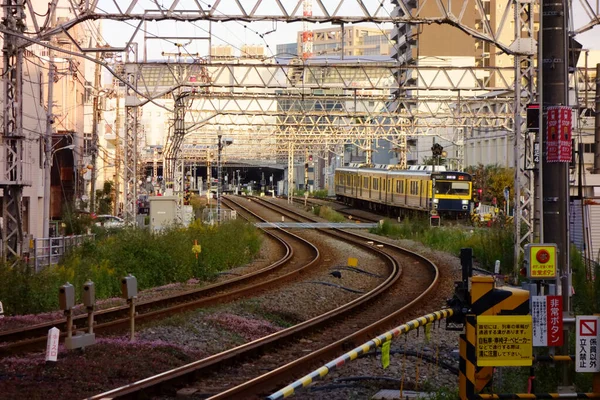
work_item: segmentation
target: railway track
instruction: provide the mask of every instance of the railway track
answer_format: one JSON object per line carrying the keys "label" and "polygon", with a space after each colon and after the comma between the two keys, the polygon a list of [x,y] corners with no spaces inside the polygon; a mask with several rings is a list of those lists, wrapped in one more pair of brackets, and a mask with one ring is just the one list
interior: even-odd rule
{"label": "railway track", "polygon": [[[334,211],[347,217],[350,221],[365,222],[371,222],[375,223],[384,218],[383,216],[379,217],[371,214],[366,211],[348,207],[347,205],[340,203],[336,201],[316,199],[307,199],[306,205],[325,206],[331,207]],[[305,199],[294,197],[293,203],[305,205]]]}
{"label": "railway track", "polygon": [[[92,397],[92,399],[113,398],[136,398],[165,392],[174,396],[174,389],[188,383],[187,390],[202,398],[221,399],[259,398],[309,371],[317,365],[324,362],[341,353],[351,349],[412,316],[419,315],[418,304],[430,296],[439,282],[439,272],[436,266],[428,259],[397,246],[377,242],[357,234],[341,231],[330,233],[344,240],[378,254],[387,261],[390,273],[377,287],[346,304],[319,316],[257,340],[170,371]],[[264,200],[254,200],[259,203],[282,215],[301,221],[308,218]]]}
{"label": "railway track", "polygon": [[[294,278],[318,262],[320,255],[316,247],[294,234],[282,232],[265,232],[283,247],[283,256],[275,262],[257,271],[219,283],[209,285],[199,289],[138,303],[136,305],[136,322],[144,322],[162,318],[173,314],[230,301],[274,287]],[[10,354],[43,349],[46,344],[48,330],[55,326],[60,328],[62,337],[66,336],[66,320],[56,320],[21,329],[0,332],[0,354]],[[119,306],[100,311],[95,314],[94,333],[103,334],[127,329],[129,325],[128,306]],[[74,323],[78,329],[87,328],[87,313],[74,317]],[[247,218],[261,219],[246,209],[244,213]]]}

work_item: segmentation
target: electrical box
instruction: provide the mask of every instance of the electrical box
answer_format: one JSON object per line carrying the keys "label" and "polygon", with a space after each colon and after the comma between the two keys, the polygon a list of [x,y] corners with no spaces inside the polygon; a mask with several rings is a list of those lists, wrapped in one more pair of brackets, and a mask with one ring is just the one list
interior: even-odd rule
{"label": "electrical box", "polygon": [[74,293],[74,286],[68,282],[59,288],[59,303],[60,309],[68,311],[71,310],[74,305],[75,296]]}
{"label": "electrical box", "polygon": [[83,290],[83,302],[86,307],[93,307],[95,303],[95,287],[93,282],[92,281],[88,281],[84,283]]}
{"label": "electrical box", "polygon": [[127,299],[131,299],[137,296],[137,279],[130,274],[123,278],[121,282],[121,286],[122,294],[123,298]]}
{"label": "electrical box", "polygon": [[529,244],[525,245],[524,260],[524,266],[527,278],[541,280],[554,280],[557,276],[557,254],[558,250],[556,244],[547,244]]}
{"label": "electrical box", "polygon": [[149,196],[150,210],[150,227],[151,231],[159,231],[174,224],[177,220],[177,205],[181,200],[176,196]]}

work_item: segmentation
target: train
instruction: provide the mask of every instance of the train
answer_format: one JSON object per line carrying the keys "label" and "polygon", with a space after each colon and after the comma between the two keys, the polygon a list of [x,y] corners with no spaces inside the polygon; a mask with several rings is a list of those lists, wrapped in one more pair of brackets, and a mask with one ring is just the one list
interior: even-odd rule
{"label": "train", "polygon": [[468,173],[456,171],[448,171],[442,166],[435,166],[435,172],[431,166],[412,166],[407,169],[398,169],[390,165],[375,165],[352,164],[348,166],[336,168],[335,173],[335,194],[337,200],[354,207],[365,208],[395,216],[404,216],[429,213],[433,215],[450,216],[458,218],[467,217],[473,208],[473,177]]}

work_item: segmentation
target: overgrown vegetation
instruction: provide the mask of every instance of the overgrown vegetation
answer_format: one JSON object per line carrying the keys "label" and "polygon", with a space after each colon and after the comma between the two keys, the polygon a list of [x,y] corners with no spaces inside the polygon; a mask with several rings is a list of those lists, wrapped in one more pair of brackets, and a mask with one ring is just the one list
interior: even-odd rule
{"label": "overgrown vegetation", "polygon": [[509,226],[497,224],[489,228],[457,229],[456,227],[430,227],[429,220],[425,218],[406,218],[401,224],[388,219],[380,226],[371,231],[378,234],[398,239],[408,239],[418,241],[434,249],[448,252],[456,255],[460,254],[460,249],[468,247],[473,248],[475,258],[482,268],[493,270],[496,260],[500,260],[502,272],[508,274],[513,273],[513,233]]}
{"label": "overgrown vegetation", "polygon": [[[249,224],[234,219],[217,227],[206,226],[196,222],[188,228],[174,227],[160,234],[154,234],[146,230],[136,229],[124,229],[104,238],[89,242],[74,250],[60,265],[46,269],[37,274],[27,265],[18,265],[13,268],[5,265],[0,266],[0,291],[5,308],[11,314],[34,313],[58,309],[58,287],[68,281],[76,287],[76,295],[80,295],[82,284],[89,279],[94,280],[97,299],[120,296],[120,278],[130,273],[136,276],[140,290],[175,282],[184,282],[191,278],[210,280],[220,271],[247,263],[259,252],[262,238],[257,230]],[[202,248],[197,260],[192,250],[195,239]]]}
{"label": "overgrown vegetation", "polygon": [[345,217],[331,208],[327,206],[320,206],[314,205],[312,208],[314,214],[331,222],[345,222],[347,221]]}

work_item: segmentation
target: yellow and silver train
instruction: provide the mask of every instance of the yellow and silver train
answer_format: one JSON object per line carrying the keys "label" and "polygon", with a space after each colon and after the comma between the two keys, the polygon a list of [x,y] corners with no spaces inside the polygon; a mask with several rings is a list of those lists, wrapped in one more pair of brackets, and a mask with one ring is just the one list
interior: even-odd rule
{"label": "yellow and silver train", "polygon": [[428,212],[436,209],[440,215],[467,216],[472,209],[472,175],[463,172],[445,171],[445,167],[436,167],[435,173],[425,167],[413,167],[407,170],[399,170],[387,165],[375,166],[352,164],[350,166],[337,168],[335,172],[335,193],[338,200],[353,206],[385,212],[389,214],[403,216],[411,213]]}

